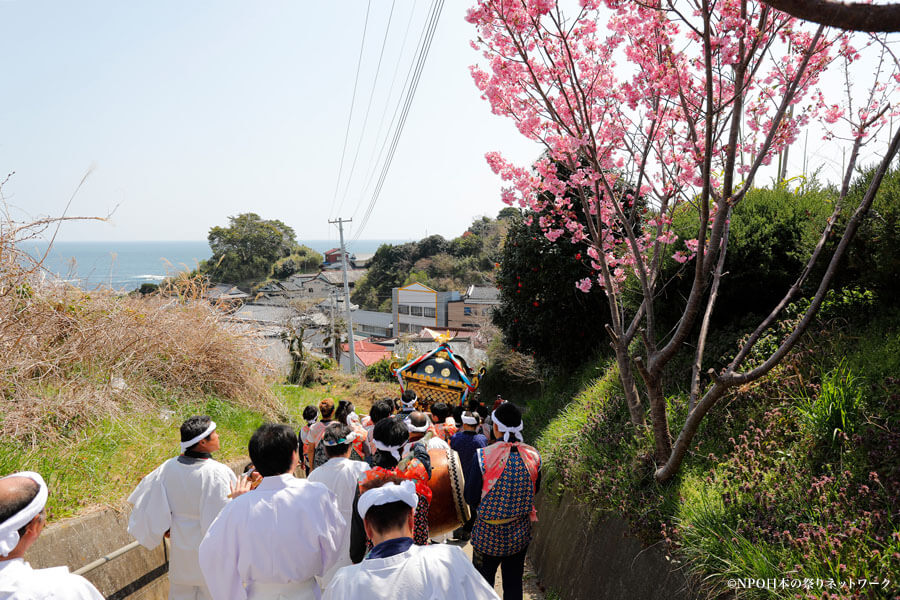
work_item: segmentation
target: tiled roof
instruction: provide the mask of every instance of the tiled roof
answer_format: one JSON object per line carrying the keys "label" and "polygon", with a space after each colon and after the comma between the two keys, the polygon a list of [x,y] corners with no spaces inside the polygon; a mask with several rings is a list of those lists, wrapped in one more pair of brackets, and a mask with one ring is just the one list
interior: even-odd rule
{"label": "tiled roof", "polygon": [[[382,359],[391,357],[391,351],[380,345],[369,342],[365,340],[354,341],[355,353],[357,357],[365,366],[369,366],[377,362]],[[341,345],[343,354],[349,354],[349,344],[345,343]]]}

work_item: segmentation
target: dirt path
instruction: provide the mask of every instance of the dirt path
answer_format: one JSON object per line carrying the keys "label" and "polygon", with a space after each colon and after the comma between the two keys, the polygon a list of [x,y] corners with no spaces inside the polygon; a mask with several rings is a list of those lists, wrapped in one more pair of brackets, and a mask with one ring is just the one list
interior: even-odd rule
{"label": "dirt path", "polygon": [[[545,600],[545,594],[541,591],[540,584],[529,558],[526,562],[523,583],[523,588],[524,592],[523,596],[523,600]],[[471,559],[472,555],[472,547],[470,543],[466,542],[451,541],[444,542],[461,547],[467,556]],[[500,569],[498,569],[494,589],[501,598],[503,597],[502,580]]]}

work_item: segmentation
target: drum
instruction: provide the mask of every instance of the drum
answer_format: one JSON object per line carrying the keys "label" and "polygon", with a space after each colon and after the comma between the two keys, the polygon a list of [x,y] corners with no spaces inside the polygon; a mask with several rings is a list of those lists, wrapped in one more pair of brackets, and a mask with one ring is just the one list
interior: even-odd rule
{"label": "drum", "polygon": [[464,477],[458,454],[450,449],[435,449],[428,451],[431,461],[432,472],[428,484],[432,491],[432,498],[429,510],[429,520],[430,536],[434,537],[450,532],[460,526],[468,520],[470,515],[469,509],[464,497]]}

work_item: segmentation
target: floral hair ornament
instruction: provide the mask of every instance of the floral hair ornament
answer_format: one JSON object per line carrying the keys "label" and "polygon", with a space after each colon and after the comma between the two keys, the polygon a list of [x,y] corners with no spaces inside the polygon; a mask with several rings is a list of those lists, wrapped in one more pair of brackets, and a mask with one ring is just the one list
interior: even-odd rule
{"label": "floral hair ornament", "polygon": [[216,423],[212,420],[210,424],[204,432],[200,434],[189,440],[180,442],[182,452],[186,451],[187,449],[201,441],[211,434],[216,428]]}
{"label": "floral hair ornament", "polygon": [[515,427],[509,427],[504,424],[496,417],[496,410],[491,414],[492,422],[497,428],[499,432],[503,434],[504,442],[509,442],[509,434],[512,433],[519,441],[523,441],[523,437],[521,433],[523,429],[524,424],[522,423]]}
{"label": "floral hair ornament", "polygon": [[37,495],[22,509],[9,518],[0,525],[0,556],[6,557],[18,545],[20,538],[18,530],[25,526],[44,509],[48,498],[48,489],[42,477],[37,472],[23,471],[1,478],[18,477],[28,478],[38,484],[39,488]]}
{"label": "floral hair ornament", "polygon": [[363,519],[371,507],[382,505],[394,502],[402,502],[414,509],[416,507],[418,500],[414,482],[410,480],[404,480],[399,484],[390,482],[380,487],[368,490],[359,497],[358,504],[358,513]]}

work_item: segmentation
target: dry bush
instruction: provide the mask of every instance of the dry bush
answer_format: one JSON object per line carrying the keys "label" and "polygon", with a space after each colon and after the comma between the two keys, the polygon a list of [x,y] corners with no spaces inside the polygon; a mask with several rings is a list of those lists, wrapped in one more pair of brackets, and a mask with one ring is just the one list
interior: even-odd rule
{"label": "dry bush", "polygon": [[177,278],[167,295],[125,296],[106,290],[84,291],[61,283],[44,281],[39,264],[20,251],[16,244],[47,227],[46,222],[17,225],[6,218],[0,229],[0,435],[33,440],[76,432],[81,427],[105,417],[123,415],[135,411],[159,411],[160,404],[197,400],[214,395],[277,419],[285,412],[263,376],[267,368],[250,339],[228,328],[215,308],[200,299],[203,282]]}

